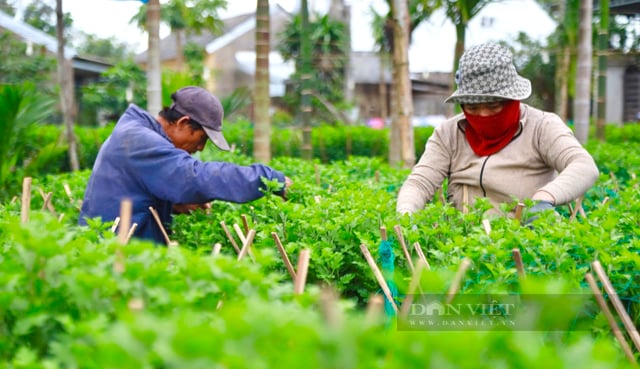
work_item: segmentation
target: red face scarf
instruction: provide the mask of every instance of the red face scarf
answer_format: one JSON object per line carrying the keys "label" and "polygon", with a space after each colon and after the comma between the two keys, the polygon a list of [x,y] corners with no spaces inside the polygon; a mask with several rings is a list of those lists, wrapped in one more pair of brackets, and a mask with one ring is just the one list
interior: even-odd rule
{"label": "red face scarf", "polygon": [[505,103],[503,108],[499,113],[489,116],[481,116],[469,114],[463,110],[465,116],[468,123],[465,132],[466,138],[474,152],[479,156],[485,156],[493,154],[505,147],[511,140],[517,131],[519,126],[520,108],[520,101],[516,100],[510,100]]}

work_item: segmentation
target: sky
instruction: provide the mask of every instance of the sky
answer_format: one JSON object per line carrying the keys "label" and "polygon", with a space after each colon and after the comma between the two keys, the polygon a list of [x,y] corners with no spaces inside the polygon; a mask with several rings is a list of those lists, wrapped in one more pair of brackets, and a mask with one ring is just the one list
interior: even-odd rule
{"label": "sky", "polygon": [[[488,41],[509,41],[514,39],[521,30],[534,39],[542,40],[554,30],[555,24],[533,0],[503,0],[487,5],[477,17],[472,20],[468,28],[466,41],[467,47]],[[113,37],[120,41],[128,43],[137,51],[146,50],[147,36],[135,26],[128,23],[131,18],[143,3],[136,0],[63,0],[63,11],[71,13],[75,28],[87,33],[106,38]],[[409,51],[410,66],[411,72],[446,72],[452,69],[455,38],[455,29],[442,13],[438,13],[414,31],[412,44]],[[386,11],[385,0],[345,0],[351,6],[352,18],[352,48],[356,51],[372,51],[374,47],[370,29],[372,7],[379,13]],[[255,11],[256,0],[228,0],[227,10],[220,13],[224,18],[244,13]],[[329,0],[308,0],[309,7],[322,14],[327,12]],[[278,4],[288,11],[295,11],[297,0],[270,0],[271,5]],[[30,0],[13,0],[17,5],[28,4]],[[167,28],[161,27],[161,38],[170,33]]]}

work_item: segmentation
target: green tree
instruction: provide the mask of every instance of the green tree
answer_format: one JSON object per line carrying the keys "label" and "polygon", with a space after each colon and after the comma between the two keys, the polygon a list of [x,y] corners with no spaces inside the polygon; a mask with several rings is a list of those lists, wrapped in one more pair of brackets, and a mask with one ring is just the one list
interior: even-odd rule
{"label": "green tree", "polygon": [[[201,33],[205,29],[215,34],[221,31],[222,25],[218,11],[222,9],[226,9],[227,4],[226,0],[172,0],[162,4],[160,19],[161,22],[169,26],[175,37],[176,45],[176,66],[179,71],[183,69],[184,59],[184,40],[187,35],[193,32],[197,34]],[[139,28],[146,30],[147,20],[147,12],[145,7],[140,7],[138,13],[132,17],[130,22],[137,24]]]}
{"label": "green tree", "polygon": [[1,11],[11,16],[15,16],[15,10],[16,10],[13,2],[12,1],[4,0],[0,0],[0,11]]}
{"label": "green tree", "polygon": [[126,108],[129,103],[134,103],[142,107],[146,105],[146,78],[145,73],[131,58],[117,64],[103,73],[100,80],[82,87],[83,104],[89,109],[96,111],[106,120],[116,120],[119,116]]}
{"label": "green tree", "polygon": [[118,41],[115,37],[103,38],[93,35],[87,34],[77,48],[78,52],[83,55],[87,55],[99,58],[107,62],[114,64],[125,60],[133,54],[128,44]]}
{"label": "green tree", "polygon": [[0,31],[0,53],[3,57],[2,63],[0,63],[0,83],[19,83],[26,80],[32,81],[37,86],[40,91],[45,91],[49,93],[54,93],[54,85],[52,79],[52,74],[55,70],[56,62],[55,58],[47,54],[43,46],[34,46],[35,50],[31,50],[31,55],[28,55],[28,46],[23,42],[16,39],[13,34],[7,31]]}
{"label": "green tree", "polygon": [[[316,119],[328,121],[335,121],[337,117],[330,109],[335,105],[344,104],[344,90],[343,86],[348,50],[346,27],[344,23],[333,19],[326,15],[309,21],[308,31],[311,47],[312,60],[311,61],[313,72],[310,76],[310,84],[312,88],[312,103]],[[300,106],[301,88],[301,44],[301,15],[296,15],[279,36],[280,41],[276,47],[286,61],[294,61],[296,70],[291,77],[295,93],[289,94],[285,98],[286,103],[292,107]]]}
{"label": "green tree", "polygon": [[[51,5],[47,0],[33,0],[24,8],[23,21],[40,30],[54,37],[56,36],[56,11],[55,4]],[[69,12],[63,14],[63,20],[65,32],[65,36],[67,39],[71,39],[71,34],[70,30],[73,22],[71,15]]]}

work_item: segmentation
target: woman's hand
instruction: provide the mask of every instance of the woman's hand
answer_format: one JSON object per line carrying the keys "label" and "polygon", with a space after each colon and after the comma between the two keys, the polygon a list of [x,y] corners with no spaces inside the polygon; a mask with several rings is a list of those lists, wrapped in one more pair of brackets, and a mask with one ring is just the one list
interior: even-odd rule
{"label": "woman's hand", "polygon": [[206,203],[202,204],[174,204],[173,207],[173,212],[179,214],[190,214],[194,211],[201,209],[207,212],[211,209],[211,204],[209,203]]}

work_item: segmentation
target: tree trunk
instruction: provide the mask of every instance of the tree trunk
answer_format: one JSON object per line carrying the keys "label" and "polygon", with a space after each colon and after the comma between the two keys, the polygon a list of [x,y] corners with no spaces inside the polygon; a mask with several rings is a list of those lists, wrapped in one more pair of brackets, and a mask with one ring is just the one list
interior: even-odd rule
{"label": "tree trunk", "polygon": [[393,85],[395,102],[392,106],[392,121],[390,137],[389,161],[390,165],[399,165],[405,168],[411,168],[415,163],[415,154],[413,128],[411,124],[411,118],[413,114],[413,108],[411,84],[409,70],[408,52],[409,28],[409,17],[407,0],[394,0],[392,9],[393,19],[393,38],[394,42],[393,55]]}
{"label": "tree trunk", "polygon": [[585,144],[588,141],[590,113],[591,82],[592,64],[592,1],[580,1],[580,11],[579,34],[576,85],[576,92],[574,104],[575,130],[576,137],[581,144]]}
{"label": "tree trunk", "polygon": [[68,144],[69,156],[69,162],[71,170],[75,171],[79,170],[79,164],[75,134],[73,130],[75,117],[73,72],[71,60],[67,59],[64,52],[65,46],[62,0],[56,0],[56,25],[57,47],[58,74],[60,89],[60,104],[64,123],[66,140]]}
{"label": "tree trunk", "polygon": [[270,26],[269,0],[258,0],[256,14],[256,32],[255,36],[256,50],[255,86],[254,91],[254,117],[255,121],[254,128],[254,157],[257,161],[268,163],[271,159],[271,150],[270,146],[271,132],[271,125],[269,113],[270,106],[269,77]]}
{"label": "tree trunk", "polygon": [[162,104],[161,71],[159,27],[160,21],[160,0],[149,0],[147,4],[147,20],[148,42],[147,80],[147,111],[153,115],[159,113],[162,108]]}
{"label": "tree trunk", "polygon": [[302,143],[301,152],[303,159],[311,160],[313,156],[313,149],[311,131],[311,123],[310,119],[311,111],[311,76],[312,70],[311,66],[312,50],[309,33],[309,17],[307,0],[302,0],[301,7],[301,59],[301,102],[302,132]]}
{"label": "tree trunk", "polygon": [[389,113],[388,112],[388,97],[387,82],[385,74],[386,67],[388,64],[388,54],[384,51],[380,51],[379,57],[380,61],[379,79],[379,84],[378,88],[379,92],[379,98],[380,116],[386,124]]}
{"label": "tree trunk", "polygon": [[176,70],[182,72],[184,68],[184,52],[183,41],[185,33],[185,29],[176,29],[175,32],[176,59]]}
{"label": "tree trunk", "polygon": [[568,90],[568,79],[570,67],[570,49],[568,45],[563,46],[559,46],[557,54],[558,61],[557,62],[555,78],[555,85],[558,86],[555,98],[555,111],[565,123],[568,119],[568,101],[569,97]]}
{"label": "tree trunk", "polygon": [[596,138],[601,141],[605,140],[606,99],[607,65],[608,36],[609,20],[609,0],[600,0],[600,20],[598,34],[598,83],[597,87],[598,91],[597,110],[596,133]]}

